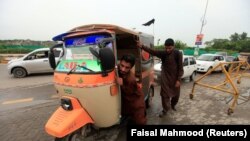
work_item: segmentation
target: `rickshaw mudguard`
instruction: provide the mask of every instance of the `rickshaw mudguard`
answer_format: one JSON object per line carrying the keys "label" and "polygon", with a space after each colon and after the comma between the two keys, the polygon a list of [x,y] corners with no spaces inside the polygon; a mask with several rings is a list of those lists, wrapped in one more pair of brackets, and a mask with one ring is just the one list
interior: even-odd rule
{"label": "rickshaw mudguard", "polygon": [[84,108],[82,108],[80,104],[76,98],[70,97],[65,97],[65,96],[62,98],[66,98],[70,99],[72,104],[73,108],[72,110],[64,110],[61,106],[55,111],[46,124],[45,127],[46,132],[51,135],[55,137],[61,138],[75,131],[80,128],[89,123],[94,123],[94,122]]}

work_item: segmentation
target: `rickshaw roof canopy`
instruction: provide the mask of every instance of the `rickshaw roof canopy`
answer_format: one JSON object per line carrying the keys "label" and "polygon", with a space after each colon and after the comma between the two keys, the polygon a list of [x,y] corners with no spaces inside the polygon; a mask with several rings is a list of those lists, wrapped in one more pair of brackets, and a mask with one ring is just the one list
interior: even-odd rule
{"label": "rickshaw roof canopy", "polygon": [[108,31],[112,31],[116,33],[117,34],[131,34],[137,36],[140,34],[144,34],[146,33],[138,32],[125,28],[116,25],[106,24],[87,24],[89,25],[85,25],[77,27],[74,28],[65,33],[58,35],[54,37],[53,38],[54,41],[63,41],[64,37],[66,37],[72,35],[77,35],[79,33],[84,33],[98,32],[104,31],[102,32]]}

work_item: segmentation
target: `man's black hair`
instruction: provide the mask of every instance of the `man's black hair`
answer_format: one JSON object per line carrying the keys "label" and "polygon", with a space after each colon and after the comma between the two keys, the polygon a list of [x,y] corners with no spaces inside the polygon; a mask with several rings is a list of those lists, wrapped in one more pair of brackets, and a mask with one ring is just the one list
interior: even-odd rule
{"label": "man's black hair", "polygon": [[166,40],[164,45],[167,46],[174,46],[174,44],[175,44],[173,39],[170,38],[166,39]]}
{"label": "man's black hair", "polygon": [[123,55],[121,59],[120,60],[120,61],[125,60],[123,61],[127,62],[131,64],[131,69],[133,67],[135,63],[135,59],[134,55],[130,54],[126,54],[128,55]]}

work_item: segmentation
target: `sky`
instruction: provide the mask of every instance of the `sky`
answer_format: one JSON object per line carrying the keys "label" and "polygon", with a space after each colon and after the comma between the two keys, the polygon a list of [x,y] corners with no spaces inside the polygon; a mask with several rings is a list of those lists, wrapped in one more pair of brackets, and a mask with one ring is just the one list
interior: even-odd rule
{"label": "sky", "polygon": [[[167,38],[172,38],[175,40],[179,40],[185,43],[189,46],[195,46],[195,36],[201,32],[202,18],[204,16],[207,0],[0,0],[0,40],[25,39],[37,40],[41,41],[50,40],[57,35],[65,32],[75,27],[87,24],[101,23],[118,25],[130,29],[143,32],[154,35],[155,39],[155,44],[160,43],[162,45]],[[235,32],[239,33],[246,32],[250,37],[250,0],[208,0],[208,5],[205,20],[205,24],[202,29],[202,34],[204,34],[203,42],[210,41],[216,38],[229,39],[230,35],[234,34]],[[155,23],[149,26],[142,26],[142,24],[154,18],[155,19]]]}

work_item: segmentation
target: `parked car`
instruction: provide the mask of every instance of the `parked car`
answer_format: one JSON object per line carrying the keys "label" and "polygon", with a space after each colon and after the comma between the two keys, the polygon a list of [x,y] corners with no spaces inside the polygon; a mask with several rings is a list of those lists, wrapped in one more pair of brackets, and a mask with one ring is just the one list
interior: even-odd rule
{"label": "parked car", "polygon": [[228,56],[227,53],[228,52],[216,52],[215,54],[224,56],[226,58]]}
{"label": "parked car", "polygon": [[[37,49],[27,54],[20,58],[16,59],[14,59],[8,62],[7,68],[10,75],[14,75],[14,77],[19,78],[25,77],[26,76],[30,74],[37,73],[44,73],[53,72],[53,70],[50,66],[48,59],[49,48],[39,48],[41,49]],[[58,61],[60,56],[62,52],[62,49],[58,48],[59,49],[55,49],[54,52],[56,57],[56,61]]]}
{"label": "parked car", "polygon": [[[235,56],[227,56],[226,58],[226,62],[230,62],[239,61],[239,58]],[[235,67],[239,64],[227,64],[226,69],[228,71],[232,65]]]}
{"label": "parked car", "polygon": [[236,57],[232,56],[227,56],[226,58],[226,62],[233,62]]}
{"label": "parked car", "polygon": [[[213,54],[202,54],[202,55],[198,57],[196,61],[197,61],[197,72],[207,72],[211,69],[213,68],[221,62],[226,62],[225,57],[223,55]],[[220,66],[217,70],[216,68],[216,71],[220,71],[222,70]],[[226,65],[225,63],[225,67],[227,67]]]}
{"label": "parked car", "polygon": [[[184,55],[183,58],[183,67],[184,73],[182,77],[183,78],[189,78],[190,80],[194,80],[196,73],[197,66],[196,65],[196,61],[194,57],[192,56],[188,56]],[[155,80],[159,80],[159,79],[161,76],[161,68],[162,62],[160,62],[154,65],[155,79]]]}

